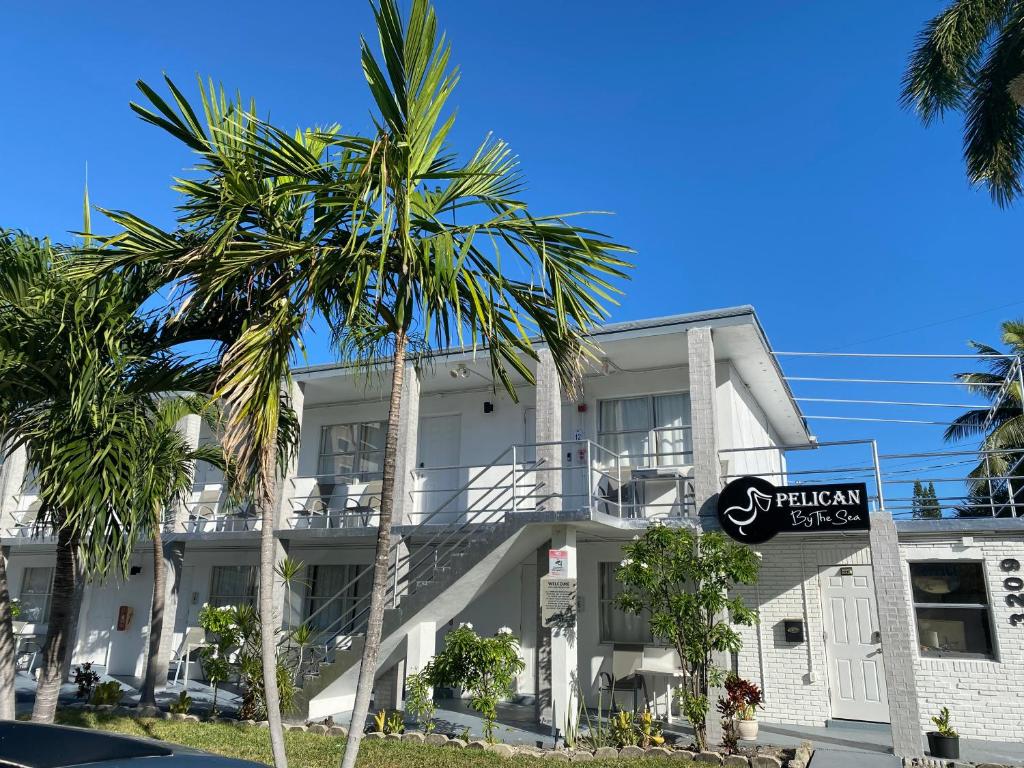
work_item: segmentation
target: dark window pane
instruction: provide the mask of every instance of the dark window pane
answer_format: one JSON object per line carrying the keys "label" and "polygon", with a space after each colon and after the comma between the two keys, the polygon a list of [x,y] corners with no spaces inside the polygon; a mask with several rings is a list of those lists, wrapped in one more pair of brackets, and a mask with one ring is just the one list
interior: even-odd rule
{"label": "dark window pane", "polygon": [[993,651],[990,623],[987,608],[966,608],[918,607],[916,610],[919,642],[922,656],[936,656],[966,654],[991,656]]}
{"label": "dark window pane", "polygon": [[983,605],[987,604],[986,590],[982,564],[975,562],[936,562],[932,563],[910,563],[910,569],[914,603],[972,604]]}

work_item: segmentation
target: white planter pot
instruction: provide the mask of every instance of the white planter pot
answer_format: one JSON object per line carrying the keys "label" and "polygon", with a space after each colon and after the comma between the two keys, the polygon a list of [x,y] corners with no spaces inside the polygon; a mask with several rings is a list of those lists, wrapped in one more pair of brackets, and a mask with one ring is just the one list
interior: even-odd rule
{"label": "white planter pot", "polygon": [[755,740],[758,733],[758,720],[736,720],[736,726],[739,739],[744,740]]}

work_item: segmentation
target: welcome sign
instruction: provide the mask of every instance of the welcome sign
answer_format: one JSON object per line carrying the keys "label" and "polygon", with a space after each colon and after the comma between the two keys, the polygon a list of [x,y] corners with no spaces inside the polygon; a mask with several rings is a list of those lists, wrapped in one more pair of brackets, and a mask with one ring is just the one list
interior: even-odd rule
{"label": "welcome sign", "polygon": [[788,486],[775,486],[767,480],[757,477],[743,477],[730,482],[720,493],[718,501],[718,517],[723,530],[731,537],[743,543],[756,544],[769,540],[779,533],[814,533],[860,531],[869,530],[869,522],[867,489],[864,483]]}

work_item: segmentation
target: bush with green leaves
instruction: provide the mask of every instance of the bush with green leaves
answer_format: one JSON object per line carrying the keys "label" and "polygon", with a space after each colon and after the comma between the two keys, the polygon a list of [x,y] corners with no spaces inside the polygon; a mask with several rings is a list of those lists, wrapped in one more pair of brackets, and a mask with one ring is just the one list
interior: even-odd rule
{"label": "bush with green leaves", "polygon": [[168,708],[168,711],[173,714],[189,714],[193,704],[193,699],[188,695],[186,691],[181,691],[177,699],[171,702]]}
{"label": "bush with green leaves", "polygon": [[111,680],[96,685],[90,700],[91,704],[99,706],[115,706],[120,704],[124,692],[119,682],[115,680]]}
{"label": "bush with green leaves", "polygon": [[90,700],[95,686],[100,681],[100,675],[93,670],[91,662],[85,662],[84,664],[76,666],[72,677],[72,681],[77,687],[76,694],[76,698],[81,699]]}
{"label": "bush with green leaves", "polygon": [[433,658],[426,671],[433,686],[457,687],[471,694],[470,706],[481,715],[484,721],[484,734],[487,741],[493,741],[498,702],[512,694],[516,676],[525,669],[525,663],[519,655],[519,642],[508,627],[503,627],[492,637],[482,637],[474,631],[471,624],[464,624],[446,635],[444,649]]}
{"label": "bush with green leaves", "polygon": [[743,643],[733,626],[749,626],[756,622],[756,613],[745,605],[741,598],[729,592],[739,585],[756,583],[759,567],[758,557],[750,548],[734,542],[717,532],[697,533],[689,528],[656,523],[624,547],[625,556],[615,576],[624,585],[616,604],[624,611],[638,615],[649,611],[652,634],[671,643],[683,665],[684,679],[680,699],[682,711],[694,728],[697,747],[703,751],[707,746],[708,691],[710,686],[722,684],[724,671],[714,664],[714,653],[738,653]]}
{"label": "bush with green leaves", "polygon": [[428,734],[434,732],[435,724],[433,718],[436,710],[428,667],[428,669],[410,674],[406,677],[405,706],[406,711],[414,717],[421,731]]}
{"label": "bush with green leaves", "polygon": [[931,717],[931,720],[936,727],[938,733],[942,736],[953,738],[958,737],[958,732],[952,727],[950,710],[946,707],[942,707],[938,715]]}

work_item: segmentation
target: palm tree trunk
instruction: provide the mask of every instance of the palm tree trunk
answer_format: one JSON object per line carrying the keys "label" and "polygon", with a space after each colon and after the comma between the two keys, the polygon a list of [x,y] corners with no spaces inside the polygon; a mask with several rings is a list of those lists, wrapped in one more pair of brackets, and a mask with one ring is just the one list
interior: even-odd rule
{"label": "palm tree trunk", "polygon": [[0,553],[0,720],[13,720],[15,716],[15,643],[12,618],[10,597],[8,587],[6,565],[6,557],[4,553]]}
{"label": "palm tree trunk", "polygon": [[159,519],[152,532],[154,575],[148,647],[144,680],[140,693],[139,706],[156,706],[155,693],[159,666],[162,662],[160,655],[161,639],[163,632],[166,584],[166,570],[163,555],[162,538]]}
{"label": "palm tree trunk", "polygon": [[388,578],[391,528],[392,524],[399,420],[403,392],[407,338],[403,329],[395,334],[395,348],[381,491],[380,514],[371,597],[365,640],[348,739],[340,768],[354,768],[363,734],[376,674]]}
{"label": "palm tree trunk", "polygon": [[264,692],[274,765],[278,768],[287,768],[287,758],[285,748],[277,676],[277,634],[275,625],[273,592],[275,569],[275,546],[274,531],[276,520],[275,492],[277,468],[276,423],[269,432],[271,437],[262,459],[259,505],[261,510],[259,608]]}
{"label": "palm tree trunk", "polygon": [[56,564],[47,634],[43,650],[42,662],[32,715],[32,722],[53,723],[62,681],[63,663],[71,642],[69,631],[74,604],[76,547],[70,531],[57,520],[58,534],[56,552]]}

